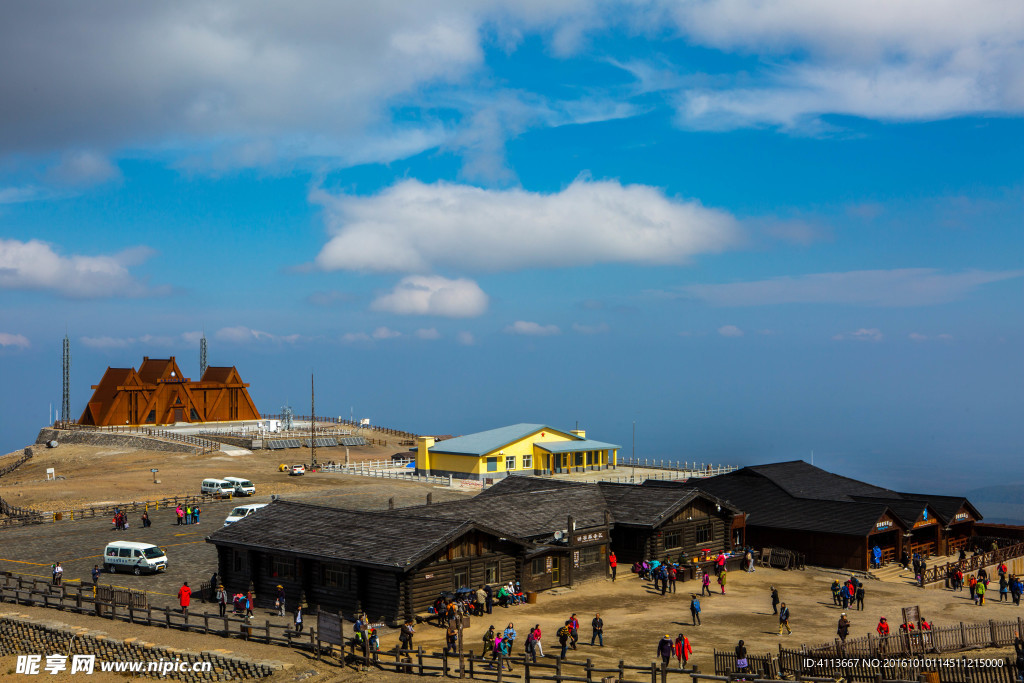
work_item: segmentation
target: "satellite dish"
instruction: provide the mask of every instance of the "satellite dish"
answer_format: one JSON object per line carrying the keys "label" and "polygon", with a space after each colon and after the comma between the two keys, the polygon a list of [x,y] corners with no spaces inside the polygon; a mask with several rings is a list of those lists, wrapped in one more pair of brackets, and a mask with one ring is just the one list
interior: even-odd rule
{"label": "satellite dish", "polygon": [[557,540],[561,540],[564,536],[563,532],[561,531],[555,531],[553,535],[554,539]]}

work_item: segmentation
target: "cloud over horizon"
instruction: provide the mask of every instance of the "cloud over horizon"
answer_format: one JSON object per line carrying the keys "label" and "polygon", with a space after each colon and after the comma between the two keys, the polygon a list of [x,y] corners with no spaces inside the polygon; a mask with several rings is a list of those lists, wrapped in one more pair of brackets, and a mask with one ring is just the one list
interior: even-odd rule
{"label": "cloud over horizon", "polygon": [[1024,270],[996,271],[968,270],[955,273],[944,273],[934,268],[909,268],[889,270],[867,270],[778,277],[764,280],[719,284],[701,284],[684,286],[680,290],[682,296],[697,299],[716,306],[751,306],[793,304],[841,304],[865,306],[895,307],[935,305],[963,299],[985,285],[1024,276]]}
{"label": "cloud over horizon", "polygon": [[402,315],[431,315],[455,318],[477,317],[487,311],[489,298],[476,282],[465,278],[450,279],[439,276],[426,276],[418,275],[405,277],[396,285],[392,291],[377,298],[371,304],[371,310],[386,312]]}

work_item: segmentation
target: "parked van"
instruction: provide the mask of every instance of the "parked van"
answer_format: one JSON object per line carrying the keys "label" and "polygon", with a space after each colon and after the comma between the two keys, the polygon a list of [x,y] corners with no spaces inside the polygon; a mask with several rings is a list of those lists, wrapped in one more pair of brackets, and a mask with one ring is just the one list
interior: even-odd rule
{"label": "parked van", "polygon": [[240,495],[251,496],[255,494],[255,485],[249,480],[237,477],[225,477],[224,480],[234,483],[235,495]]}
{"label": "parked van", "polygon": [[222,497],[227,497],[233,495],[235,490],[235,483],[221,479],[204,479],[200,488],[202,493],[216,495]]}
{"label": "parked van", "polygon": [[116,541],[107,544],[104,553],[103,569],[111,573],[122,572],[130,572],[138,575],[144,572],[158,572],[166,570],[167,564],[167,557],[163,550],[157,546],[146,543],[123,541]]}
{"label": "parked van", "polygon": [[254,513],[255,511],[267,506],[265,502],[264,504],[252,504],[239,506],[233,509],[225,519],[224,526],[227,526]]}

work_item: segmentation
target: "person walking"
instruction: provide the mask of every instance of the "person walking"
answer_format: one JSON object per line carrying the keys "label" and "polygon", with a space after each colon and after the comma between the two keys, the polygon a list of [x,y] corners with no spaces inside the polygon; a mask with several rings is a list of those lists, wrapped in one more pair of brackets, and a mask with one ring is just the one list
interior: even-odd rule
{"label": "person walking", "polygon": [[985,596],[987,589],[985,581],[978,581],[975,591],[978,599],[978,606],[984,606]]}
{"label": "person walking", "polygon": [[570,621],[566,620],[565,625],[558,630],[557,635],[561,648],[560,659],[565,660],[570,636],[571,630],[570,625]]}
{"label": "person walking", "polygon": [[542,633],[540,625],[536,624],[533,630],[534,636],[534,645],[533,652],[534,658],[539,657],[543,658],[545,656],[543,651],[542,640]]}
{"label": "person walking", "polygon": [[502,634],[504,640],[508,642],[506,655],[511,654],[515,639],[518,637],[512,622],[510,622]]}
{"label": "person walking", "polygon": [[603,647],[603,620],[598,612],[592,620],[592,633],[591,646],[593,646],[595,639],[598,640],[600,647]]}
{"label": "person walking", "polygon": [[488,584],[484,586],[485,596],[485,602],[486,610],[487,614],[492,614],[494,595],[493,588]]}
{"label": "person walking", "polygon": [[253,610],[255,606],[255,595],[253,590],[247,591],[245,599],[246,615],[247,618],[253,618]]}
{"label": "person walking", "polygon": [[179,590],[178,593],[179,602],[183,616],[187,619],[188,613],[188,609],[190,604],[191,592],[192,592],[188,585],[187,580]]}
{"label": "person walking", "polygon": [[675,641],[675,653],[680,668],[684,667],[692,653],[692,648],[689,640],[684,634],[679,633]]}
{"label": "person walking", "polygon": [[780,604],[779,619],[779,630],[778,635],[781,635],[784,628],[789,636],[791,633],[791,629],[789,623],[790,615],[790,611],[785,602]]}
{"label": "person walking", "polygon": [[770,593],[773,612],[773,616],[778,614],[778,606],[780,601],[778,591],[775,586],[770,586]]}
{"label": "person walking", "polygon": [[841,641],[845,644],[845,641],[849,634],[850,622],[847,617],[847,613],[843,613],[839,620],[837,628],[837,635]]}
{"label": "person walking", "polygon": [[537,656],[535,648],[536,640],[536,635],[535,637],[536,630],[535,628],[531,628],[525,641],[524,648],[527,656],[531,657],[531,662],[536,663]]}
{"label": "person walking", "polygon": [[690,610],[693,624],[695,626],[701,625],[701,618],[700,614],[701,610],[700,602],[696,594],[691,594]]}
{"label": "person walking", "polygon": [[219,610],[219,616],[223,617],[225,615],[228,602],[228,594],[223,585],[218,583],[215,597]]}
{"label": "person walking", "polygon": [[856,610],[863,611],[864,607],[865,589],[862,583],[856,589]]}
{"label": "person walking", "polygon": [[494,658],[494,653],[493,653],[496,634],[494,625],[490,625],[488,629],[483,636],[482,639],[484,647],[481,652],[481,657],[484,657],[489,647],[492,651],[492,662]]}
{"label": "person walking", "polygon": [[718,582],[720,586],[722,595],[725,595],[725,590],[728,572],[723,567],[718,577]]}
{"label": "person walking", "polygon": [[708,572],[704,572],[702,580],[702,588],[701,597],[706,592],[708,596],[711,596],[710,585],[710,575]]}
{"label": "person walking", "polygon": [[1005,572],[1000,572],[999,577],[999,602],[1009,601],[1009,583]]}
{"label": "person walking", "polygon": [[175,510],[177,521],[177,525],[179,526],[183,525],[184,516],[184,512],[182,508],[179,503]]}
{"label": "person walking", "polygon": [[94,565],[94,567],[91,572],[93,584],[98,585],[101,574],[101,571],[98,565]]}
{"label": "person walking", "polygon": [[674,654],[674,643],[670,635],[665,634],[658,643],[656,651],[658,656],[660,656],[662,660],[662,668],[665,669],[667,668],[671,659]]}
{"label": "person walking", "polygon": [[148,511],[144,511],[141,517],[142,523],[143,528],[147,528],[151,526],[151,521],[148,514]]}
{"label": "person walking", "polygon": [[673,594],[676,592],[676,586],[678,575],[677,569],[675,565],[669,565],[668,570],[669,592]]}
{"label": "person walking", "polygon": [[876,631],[879,636],[879,652],[882,653],[886,652],[888,648],[888,641],[890,633],[890,628],[886,618],[882,616],[876,628]]}
{"label": "person walking", "polygon": [[665,596],[668,590],[669,577],[669,573],[667,567],[663,564],[659,569],[659,574],[661,590],[661,595]]}
{"label": "person walking", "polygon": [[483,585],[475,592],[476,609],[481,616],[486,608],[487,595]]}
{"label": "person walking", "polygon": [[193,520],[196,525],[200,524],[200,517],[201,509],[198,505],[193,508]]}
{"label": "person walking", "polygon": [[294,629],[296,633],[301,633],[303,629],[303,621],[302,608],[301,604],[296,606],[295,614],[294,619]]}
{"label": "person walking", "polygon": [[275,606],[278,608],[278,617],[284,617],[286,612],[285,604],[286,600],[286,594],[282,585],[278,584],[276,587],[276,595]]}
{"label": "person walking", "polygon": [[573,613],[570,618],[570,645],[571,649],[576,650],[579,636],[578,634],[579,622],[575,613]]}
{"label": "person walking", "polygon": [[61,585],[63,574],[63,568],[60,562],[56,562],[53,569],[53,575],[52,579],[53,585],[57,586]]}
{"label": "person walking", "polygon": [[617,559],[616,555],[613,550],[608,557],[608,561],[611,574],[612,581],[615,582],[616,578],[617,568]]}
{"label": "person walking", "polygon": [[413,650],[413,639],[415,634],[415,630],[411,620],[406,620],[399,633],[401,649],[406,650]]}

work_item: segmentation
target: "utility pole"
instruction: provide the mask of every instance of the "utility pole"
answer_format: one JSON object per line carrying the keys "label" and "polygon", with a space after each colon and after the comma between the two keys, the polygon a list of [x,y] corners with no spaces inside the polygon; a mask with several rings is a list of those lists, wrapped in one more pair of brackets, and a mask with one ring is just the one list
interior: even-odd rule
{"label": "utility pole", "polygon": [[315,470],[317,466],[316,451],[315,422],[315,390],[314,375],[311,373],[311,424],[310,428],[311,438],[310,442],[311,450],[311,469]]}
{"label": "utility pole", "polygon": [[635,483],[636,456],[635,443],[635,432],[636,424],[635,419],[632,424],[632,466],[631,483]]}
{"label": "utility pole", "polygon": [[62,400],[60,420],[66,424],[70,419],[70,372],[71,362],[70,341],[66,332],[63,342],[62,367],[63,378],[62,387]]}

